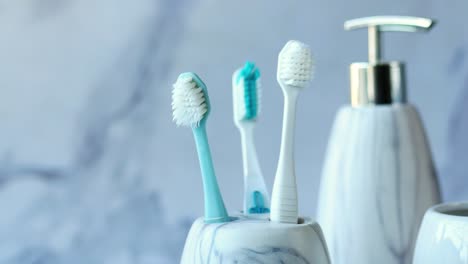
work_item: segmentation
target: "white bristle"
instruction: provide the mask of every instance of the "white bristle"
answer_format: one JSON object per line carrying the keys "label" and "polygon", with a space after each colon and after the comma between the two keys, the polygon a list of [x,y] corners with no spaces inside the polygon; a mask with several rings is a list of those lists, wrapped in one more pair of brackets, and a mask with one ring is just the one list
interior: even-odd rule
{"label": "white bristle", "polygon": [[244,119],[246,109],[243,101],[244,95],[244,88],[243,90],[241,86],[243,81],[242,79],[238,84],[234,74],[233,79],[233,89],[234,109],[234,119],[239,121]]}
{"label": "white bristle", "polygon": [[312,78],[313,74],[313,62],[311,52],[309,46],[305,44],[298,41],[290,40],[281,51],[279,55],[278,62],[278,80],[284,83],[284,84],[302,88],[305,87]]}
{"label": "white bristle", "polygon": [[205,96],[203,91],[189,75],[185,77],[179,77],[173,87],[172,97],[172,101],[173,119],[177,125],[182,126],[198,126],[200,122],[208,111]]}
{"label": "white bristle", "polygon": [[261,80],[260,77],[257,81],[257,115],[259,115],[262,111],[262,95],[263,97],[262,91]]}

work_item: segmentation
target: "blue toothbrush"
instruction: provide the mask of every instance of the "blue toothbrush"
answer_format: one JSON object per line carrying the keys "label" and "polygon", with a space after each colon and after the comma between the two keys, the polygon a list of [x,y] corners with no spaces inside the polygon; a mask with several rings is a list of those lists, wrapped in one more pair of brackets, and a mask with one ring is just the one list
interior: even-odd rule
{"label": "blue toothbrush", "polygon": [[269,196],[260,166],[257,155],[254,142],[254,130],[257,118],[260,111],[260,73],[257,67],[251,62],[246,62],[243,68],[237,70],[233,75],[232,81],[233,93],[234,121],[240,132],[241,136],[242,150],[244,173],[244,203],[243,208],[244,214],[252,217],[267,218],[270,211],[269,207],[270,201]]}
{"label": "blue toothbrush", "polygon": [[205,223],[211,223],[225,222],[230,221],[220,192],[215,173],[206,131],[206,121],[210,111],[210,104],[206,86],[200,78],[194,73],[188,72],[180,75],[173,87],[172,99],[173,119],[178,126],[191,126],[196,144],[203,181],[204,193],[205,215]]}

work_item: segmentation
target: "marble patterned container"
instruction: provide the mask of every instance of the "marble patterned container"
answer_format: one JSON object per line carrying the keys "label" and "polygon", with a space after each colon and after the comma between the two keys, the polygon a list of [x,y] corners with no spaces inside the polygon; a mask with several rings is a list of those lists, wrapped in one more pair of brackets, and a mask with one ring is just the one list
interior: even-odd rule
{"label": "marble patterned container", "polygon": [[460,264],[468,264],[468,203],[451,203],[438,205],[431,208],[426,212],[418,237],[413,264],[437,264],[441,263]]}
{"label": "marble patterned container", "polygon": [[240,216],[227,223],[205,224],[202,218],[197,219],[193,224],[186,241],[181,261],[182,264],[200,264],[243,263],[274,264],[278,263],[299,264],[330,264],[327,248],[320,226],[314,221],[309,218],[301,219],[300,224],[290,224],[274,223],[264,219],[253,219]]}
{"label": "marble patterned container", "polygon": [[354,107],[347,106],[341,109],[337,116],[329,143],[327,156],[324,166],[320,190],[317,220],[322,227],[329,247],[331,259],[334,264],[358,263],[363,264],[408,264],[412,262],[414,248],[420,224],[427,209],[440,202],[440,195],[430,150],[419,114],[414,107],[408,104],[394,104],[390,105]]}

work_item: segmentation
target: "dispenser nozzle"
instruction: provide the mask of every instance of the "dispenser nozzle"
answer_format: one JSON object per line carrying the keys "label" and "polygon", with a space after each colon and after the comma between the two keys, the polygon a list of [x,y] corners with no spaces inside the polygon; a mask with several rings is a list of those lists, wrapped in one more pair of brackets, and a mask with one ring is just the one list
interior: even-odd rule
{"label": "dispenser nozzle", "polygon": [[368,29],[368,47],[369,63],[370,63],[374,64],[379,62],[380,60],[380,47],[381,49],[380,42],[380,31],[378,27],[376,26],[369,26]]}
{"label": "dispenser nozzle", "polygon": [[378,63],[380,60],[381,49],[380,38],[381,32],[393,31],[402,32],[409,32],[428,31],[435,23],[435,21],[431,19],[418,17],[398,16],[373,16],[371,17],[358,18],[346,21],[344,25],[345,30],[353,30],[363,28],[368,28],[368,39],[369,59],[369,63]]}
{"label": "dispenser nozzle", "polygon": [[411,32],[428,31],[435,24],[434,20],[426,18],[402,16],[374,16],[370,17],[359,18],[346,21],[344,25],[345,30],[353,30],[363,28],[368,28],[368,49],[369,63],[353,63],[351,66],[351,93],[352,105],[357,106],[371,104],[389,104],[395,102],[405,103],[406,99],[406,94],[404,80],[404,64],[400,62],[381,62],[381,33],[389,31],[406,32]]}

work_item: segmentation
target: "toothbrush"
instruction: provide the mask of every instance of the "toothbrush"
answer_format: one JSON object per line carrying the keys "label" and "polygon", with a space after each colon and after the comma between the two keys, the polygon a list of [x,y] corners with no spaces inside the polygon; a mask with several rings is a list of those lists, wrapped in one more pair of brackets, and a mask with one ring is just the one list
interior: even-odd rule
{"label": "toothbrush", "polygon": [[207,136],[206,129],[206,121],[210,111],[210,104],[206,86],[200,78],[195,73],[187,72],[180,75],[173,86],[172,99],[173,119],[178,126],[191,126],[196,144],[203,181],[205,213],[204,217],[205,223],[211,223],[228,222],[230,219],[227,213],[219,188],[215,174]]}
{"label": "toothbrush", "polygon": [[310,49],[307,45],[298,41],[290,40],[284,47],[279,54],[278,61],[277,76],[277,80],[282,89],[284,97],[284,109],[282,135],[279,160],[274,183],[272,195],[271,214],[271,221],[283,223],[292,223],[296,224],[298,221],[298,213],[297,190],[294,159],[294,138],[296,107],[297,97],[302,88],[306,87],[312,76],[313,67]]}
{"label": "toothbrush", "polygon": [[260,111],[260,73],[253,63],[247,61],[244,67],[235,71],[232,78],[233,94],[234,122],[240,131],[241,139],[243,163],[244,185],[244,199],[243,210],[244,214],[253,217],[257,217],[268,216],[269,211],[269,195],[266,186],[258,160],[254,142],[254,130],[257,118]]}

